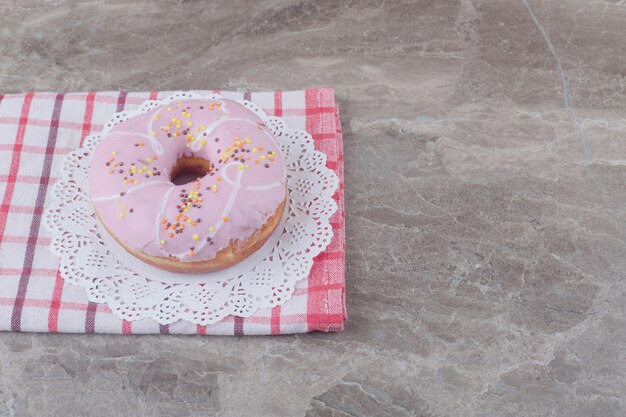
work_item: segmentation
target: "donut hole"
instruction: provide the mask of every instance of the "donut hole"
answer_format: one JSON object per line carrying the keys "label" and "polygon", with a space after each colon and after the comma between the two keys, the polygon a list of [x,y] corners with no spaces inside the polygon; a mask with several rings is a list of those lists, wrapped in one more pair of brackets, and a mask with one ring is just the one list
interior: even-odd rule
{"label": "donut hole", "polygon": [[181,156],[176,162],[172,168],[171,171],[170,181],[176,185],[182,185],[190,183],[199,178],[201,178],[210,173],[213,167],[209,160],[195,156]]}

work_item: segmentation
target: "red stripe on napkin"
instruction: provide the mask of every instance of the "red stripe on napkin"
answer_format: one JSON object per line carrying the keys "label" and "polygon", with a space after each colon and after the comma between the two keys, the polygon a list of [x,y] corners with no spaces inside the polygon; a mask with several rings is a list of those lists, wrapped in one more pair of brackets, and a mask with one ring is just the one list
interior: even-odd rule
{"label": "red stripe on napkin", "polygon": [[[30,272],[33,266],[37,238],[39,231],[42,217],[41,214],[33,214],[29,232],[29,239],[26,244],[23,266],[23,270],[19,280],[18,289],[13,308],[11,323],[11,329],[15,331],[20,331],[23,306],[26,297],[30,276]],[[46,198],[48,183],[47,179],[51,173],[53,156],[58,133],[59,120],[63,101],[63,94],[56,94],[47,142],[46,151],[41,172],[41,181],[38,188],[35,208],[43,208]],[[24,118],[26,124],[27,118],[27,114]],[[20,137],[24,138],[24,132]]]}

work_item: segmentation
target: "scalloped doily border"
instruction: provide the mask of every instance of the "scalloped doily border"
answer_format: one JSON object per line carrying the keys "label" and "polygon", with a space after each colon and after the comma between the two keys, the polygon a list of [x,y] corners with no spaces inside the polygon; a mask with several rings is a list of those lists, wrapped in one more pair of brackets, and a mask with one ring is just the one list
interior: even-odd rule
{"label": "scalloped doily border", "polygon": [[247,100],[236,100],[258,115],[271,130],[283,153],[287,168],[289,195],[289,212],[284,229],[275,231],[282,233],[271,253],[248,271],[238,276],[224,276],[207,280],[202,283],[173,284],[149,278],[117,258],[112,250],[105,245],[99,231],[88,194],[87,168],[91,153],[103,136],[115,125],[159,106],[186,99],[223,99],[219,94],[203,95],[191,92],[181,92],[164,99],[146,101],[136,109],[115,113],[101,132],[88,136],[83,146],[67,155],[63,165],[62,177],[53,188],[54,200],[45,211],[44,223],[53,236],[51,251],[61,258],[61,275],[68,282],[85,288],[89,301],[107,304],[116,315],[128,321],[151,318],[163,325],[183,320],[202,325],[215,323],[230,315],[249,317],[259,309],[282,305],[290,298],[296,282],[308,277],[315,257],[327,247],[333,236],[330,218],[337,210],[337,205],[332,197],[340,184],[334,172],[326,167],[326,154],[314,149],[313,138],[306,131],[289,128],[282,118],[267,115],[259,106]]}

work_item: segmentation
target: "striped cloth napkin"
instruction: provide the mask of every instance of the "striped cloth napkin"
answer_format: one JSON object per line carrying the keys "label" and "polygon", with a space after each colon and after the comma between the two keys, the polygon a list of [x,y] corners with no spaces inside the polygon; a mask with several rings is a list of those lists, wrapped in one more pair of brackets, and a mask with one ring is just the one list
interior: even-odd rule
{"label": "striped cloth napkin", "polygon": [[268,114],[283,117],[290,127],[307,130],[314,138],[316,148],[328,155],[327,166],[335,171],[340,180],[340,187],[335,196],[339,208],[331,220],[335,236],[327,249],[316,258],[309,278],[298,283],[290,300],[277,308],[260,310],[249,318],[229,317],[214,325],[200,326],[183,321],[163,326],[150,319],[129,322],[114,316],[106,305],[89,302],[82,288],[65,283],[58,272],[59,260],[49,250],[50,238],[42,223],[42,213],[51,195],[51,187],[59,176],[64,155],[82,144],[86,136],[101,129],[114,112],[135,108],[147,99],[165,98],[174,93],[169,91],[137,93],[116,92],[62,93],[35,93],[0,95],[0,330],[63,333],[99,333],[144,334],[158,333],[232,335],[272,335],[318,331],[341,331],[346,317],[344,271],[345,257],[342,136],[338,110],[332,89],[247,93],[214,91],[228,98],[250,100],[261,106]]}

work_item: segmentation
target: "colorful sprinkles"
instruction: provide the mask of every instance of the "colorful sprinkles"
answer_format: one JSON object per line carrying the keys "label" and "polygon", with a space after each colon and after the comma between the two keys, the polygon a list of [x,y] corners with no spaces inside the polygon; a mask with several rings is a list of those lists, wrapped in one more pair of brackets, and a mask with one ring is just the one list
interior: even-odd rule
{"label": "colorful sprinkles", "polygon": [[[166,216],[160,219],[160,235],[157,242],[162,248],[167,247],[169,240],[188,236],[189,242],[205,242],[210,245],[214,244],[214,235],[222,225],[231,222],[230,213],[226,213],[214,224],[199,228],[203,221],[203,205],[208,204],[217,204],[215,198],[220,195],[220,167],[235,163],[237,171],[243,171],[269,168],[276,157],[276,150],[266,148],[247,135],[228,137],[214,135],[205,124],[197,122],[195,115],[224,109],[220,100],[211,100],[194,104],[193,108],[180,102],[168,106],[150,117],[153,128],[147,133],[156,141],[181,141],[187,151],[187,156],[193,156],[208,144],[217,147],[217,161],[203,179],[199,178],[179,190],[176,194],[176,214],[171,217]],[[113,150],[102,167],[109,176],[114,177],[124,188],[115,201],[120,221],[129,221],[137,208],[128,206],[128,195],[145,181],[150,181],[152,177],[166,177],[170,167],[163,167],[150,141],[139,136],[129,139],[128,144],[134,152],[124,152],[124,149]],[[189,246],[186,256],[195,257],[197,245]],[[139,157],[129,159],[123,155],[138,155]],[[267,128],[262,124],[257,124],[258,129]],[[197,119],[206,121],[206,117]]]}

